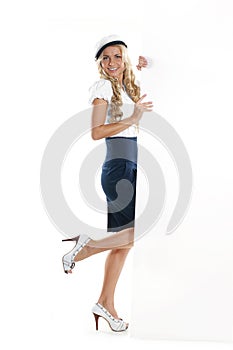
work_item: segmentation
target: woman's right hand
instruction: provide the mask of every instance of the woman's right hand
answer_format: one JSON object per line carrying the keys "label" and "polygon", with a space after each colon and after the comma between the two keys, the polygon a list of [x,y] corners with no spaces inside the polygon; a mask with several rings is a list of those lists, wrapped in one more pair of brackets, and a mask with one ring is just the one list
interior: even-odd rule
{"label": "woman's right hand", "polygon": [[149,112],[153,110],[153,103],[151,101],[147,102],[142,102],[143,100],[147,95],[145,94],[135,103],[134,110],[132,117],[133,120],[135,124],[137,124],[141,118],[144,112]]}

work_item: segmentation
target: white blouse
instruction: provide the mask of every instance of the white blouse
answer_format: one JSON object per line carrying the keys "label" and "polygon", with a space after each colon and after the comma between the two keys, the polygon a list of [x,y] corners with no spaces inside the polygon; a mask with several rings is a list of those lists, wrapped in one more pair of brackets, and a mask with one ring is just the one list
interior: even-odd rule
{"label": "white blouse", "polygon": [[[105,124],[109,124],[111,116],[109,110],[110,110],[110,106],[111,98],[113,94],[111,82],[105,79],[101,79],[97,81],[90,87],[89,92],[89,103],[92,104],[95,98],[103,99],[107,101],[109,106],[108,107],[105,123]],[[121,95],[123,104],[120,108],[123,113],[122,119],[126,118],[132,115],[134,108],[134,103],[125,91],[122,88]],[[130,126],[126,129],[117,134],[116,134],[111,137],[134,137],[138,135],[138,128],[135,124]]]}

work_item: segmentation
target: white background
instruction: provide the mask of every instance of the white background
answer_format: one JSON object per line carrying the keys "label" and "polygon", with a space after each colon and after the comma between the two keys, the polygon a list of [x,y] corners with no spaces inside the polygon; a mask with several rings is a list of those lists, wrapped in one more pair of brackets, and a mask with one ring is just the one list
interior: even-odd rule
{"label": "white background", "polygon": [[[10,1],[1,7],[1,148],[2,152],[1,183],[2,217],[1,272],[1,313],[2,323],[1,348],[48,349],[81,348],[80,344],[102,348],[132,346],[148,349],[193,348],[203,349],[232,348],[232,344],[222,342],[229,341],[232,334],[232,208],[232,126],[232,63],[233,6],[231,1],[145,1],[139,4],[122,1],[113,3],[105,2],[50,1]],[[52,134],[65,120],[87,107],[88,87],[99,77],[93,59],[95,43],[103,36],[113,33],[123,34],[131,45],[130,52],[134,64],[139,53],[153,57],[154,65],[151,70],[156,77],[142,75],[142,79],[155,100],[155,110],[176,128],[188,149],[194,170],[194,187],[193,200],[187,217],[174,235],[163,237],[163,224],[137,243],[130,255],[118,285],[116,303],[119,314],[131,322],[131,331],[125,334],[113,334],[101,323],[102,331],[96,334],[90,310],[100,291],[106,254],[98,255],[78,264],[72,276],[64,275],[61,264],[61,257],[70,247],[69,243],[61,243],[62,236],[46,215],[40,195],[40,164],[43,152]],[[157,341],[153,339],[168,339],[171,341]],[[223,341],[214,343],[207,340]],[[196,343],[190,340],[205,341]]]}

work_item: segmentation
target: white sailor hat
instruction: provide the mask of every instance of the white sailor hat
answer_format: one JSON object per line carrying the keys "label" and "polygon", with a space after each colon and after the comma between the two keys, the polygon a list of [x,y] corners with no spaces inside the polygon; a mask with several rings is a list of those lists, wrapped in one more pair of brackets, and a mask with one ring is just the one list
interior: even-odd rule
{"label": "white sailor hat", "polygon": [[120,37],[117,35],[111,35],[103,38],[98,42],[96,46],[96,50],[95,59],[97,60],[105,48],[109,46],[116,45],[124,45],[127,49],[127,46],[124,41],[122,41]]}

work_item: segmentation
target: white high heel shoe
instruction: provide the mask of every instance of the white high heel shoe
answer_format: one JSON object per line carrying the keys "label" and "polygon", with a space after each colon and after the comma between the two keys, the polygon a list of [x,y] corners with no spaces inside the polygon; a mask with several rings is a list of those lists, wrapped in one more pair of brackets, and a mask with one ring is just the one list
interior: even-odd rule
{"label": "white high heel shoe", "polygon": [[121,332],[127,330],[128,326],[128,324],[121,319],[117,319],[112,316],[101,304],[97,303],[93,306],[92,311],[93,312],[96,324],[96,330],[98,330],[98,325],[99,317],[103,317],[108,323],[111,330],[117,332]]}
{"label": "white high heel shoe", "polygon": [[74,248],[68,253],[63,256],[62,260],[63,264],[64,272],[67,273],[75,267],[74,257],[84,248],[91,239],[87,236],[88,235],[83,234],[73,238],[61,240],[64,241],[76,241],[76,244]]}

